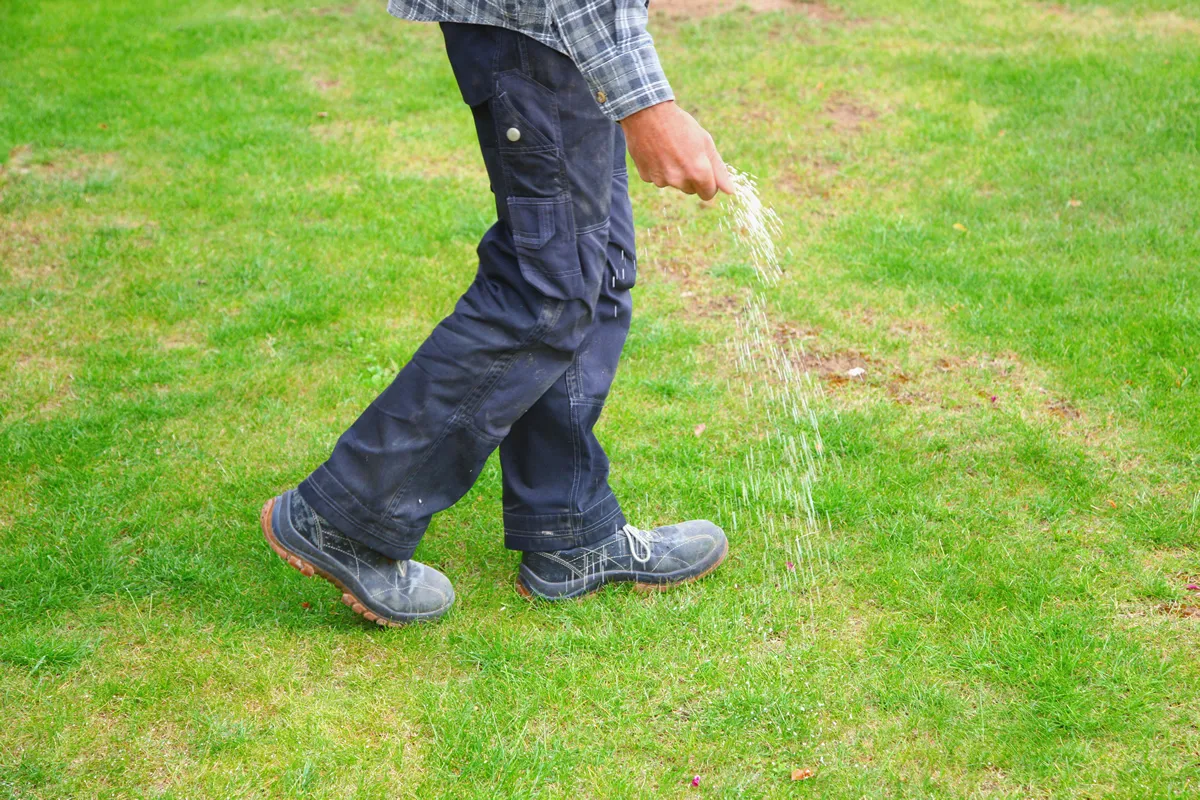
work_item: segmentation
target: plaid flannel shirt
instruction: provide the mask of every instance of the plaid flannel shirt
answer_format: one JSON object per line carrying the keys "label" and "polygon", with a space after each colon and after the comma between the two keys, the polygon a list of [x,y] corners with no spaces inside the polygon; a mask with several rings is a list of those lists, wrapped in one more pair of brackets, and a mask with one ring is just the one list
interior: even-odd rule
{"label": "plaid flannel shirt", "polygon": [[647,32],[648,0],[389,0],[388,11],[395,16],[413,21],[470,23],[503,27],[520,32],[569,56],[581,71],[601,109],[611,120],[618,121],[641,109],[675,98],[660,64],[651,37]]}

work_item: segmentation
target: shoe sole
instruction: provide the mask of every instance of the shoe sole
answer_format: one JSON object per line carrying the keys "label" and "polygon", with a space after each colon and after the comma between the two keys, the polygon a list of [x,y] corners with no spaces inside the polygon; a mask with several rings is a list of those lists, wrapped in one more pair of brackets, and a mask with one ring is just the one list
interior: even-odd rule
{"label": "shoe sole", "polygon": [[707,576],[717,569],[726,559],[729,549],[727,539],[723,544],[721,554],[714,563],[701,572],[678,580],[657,582],[632,581],[621,579],[606,580],[575,595],[567,597],[549,597],[534,592],[525,585],[519,574],[515,581],[516,589],[520,595],[530,600],[539,599],[552,601],[567,600],[575,600],[594,593],[609,584],[618,583],[632,583],[634,591],[645,594],[667,591],[676,587],[697,581]]}
{"label": "shoe sole", "polygon": [[339,580],[324,570],[312,564],[283,547],[275,537],[271,521],[275,504],[278,498],[272,498],[266,502],[260,513],[260,519],[264,535],[271,549],[282,559],[306,577],[318,576],[335,585],[342,593],[342,602],[355,612],[369,621],[381,626],[392,627],[401,627],[410,623],[386,619],[370,610]]}

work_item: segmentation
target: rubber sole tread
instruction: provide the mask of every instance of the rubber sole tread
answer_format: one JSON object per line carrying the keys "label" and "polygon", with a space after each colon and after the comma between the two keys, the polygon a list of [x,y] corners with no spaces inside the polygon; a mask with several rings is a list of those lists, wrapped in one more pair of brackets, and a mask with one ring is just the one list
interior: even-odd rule
{"label": "rubber sole tread", "polygon": [[357,614],[378,625],[389,627],[401,627],[410,623],[386,619],[370,610],[341,582],[327,572],[290,552],[279,543],[274,534],[271,521],[275,504],[278,498],[273,497],[263,506],[260,517],[263,533],[270,547],[279,557],[306,577],[318,576],[331,583],[342,592],[342,602]]}

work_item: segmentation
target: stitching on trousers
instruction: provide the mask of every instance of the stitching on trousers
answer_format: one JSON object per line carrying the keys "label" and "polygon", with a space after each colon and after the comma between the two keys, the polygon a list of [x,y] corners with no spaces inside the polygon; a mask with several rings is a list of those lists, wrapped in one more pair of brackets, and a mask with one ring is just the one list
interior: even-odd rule
{"label": "stitching on trousers", "polygon": [[[578,434],[579,426],[579,421],[575,411],[576,406],[572,402],[576,394],[574,385],[574,380],[579,371],[579,353],[577,350],[566,374],[566,382],[568,402],[568,409],[571,426],[572,456],[572,485],[568,497],[568,507],[575,507],[581,470],[581,442]],[[570,527],[573,532],[576,527],[572,520]]]}
{"label": "stitching on trousers", "polygon": [[548,539],[567,538],[587,535],[608,524],[613,519],[622,515],[622,510],[614,495],[610,494],[606,497],[606,501],[610,500],[615,504],[613,510],[594,522],[586,525],[573,525],[571,529],[562,531],[552,531],[550,537],[544,534],[545,528],[540,528],[533,530],[525,530],[505,525],[505,534],[511,538],[534,541],[544,541]]}

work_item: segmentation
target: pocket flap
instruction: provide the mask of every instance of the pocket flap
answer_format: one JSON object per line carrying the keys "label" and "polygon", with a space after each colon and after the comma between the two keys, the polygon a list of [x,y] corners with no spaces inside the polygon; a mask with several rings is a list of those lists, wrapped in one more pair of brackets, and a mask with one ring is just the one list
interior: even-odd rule
{"label": "pocket flap", "polygon": [[522,275],[536,290],[549,297],[562,300],[583,299],[586,293],[570,196],[565,193],[556,198],[507,197],[507,202],[517,258]]}
{"label": "pocket flap", "polygon": [[570,200],[538,198],[509,197],[507,201],[509,210],[510,222],[516,244],[533,249],[541,249],[555,234],[557,229],[555,207]]}

